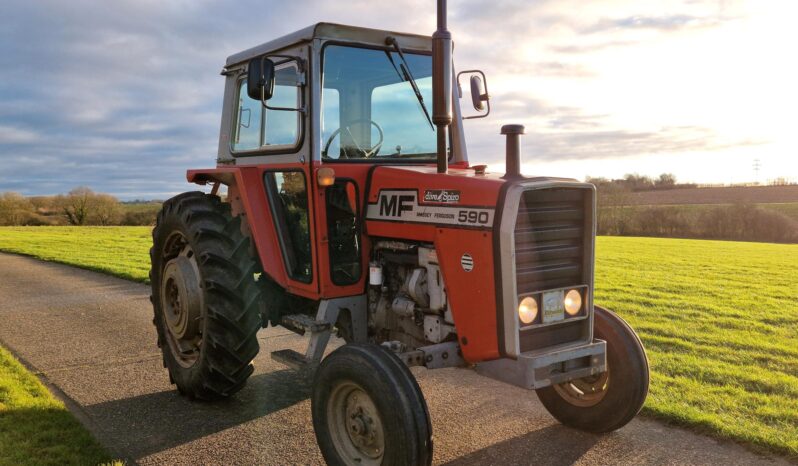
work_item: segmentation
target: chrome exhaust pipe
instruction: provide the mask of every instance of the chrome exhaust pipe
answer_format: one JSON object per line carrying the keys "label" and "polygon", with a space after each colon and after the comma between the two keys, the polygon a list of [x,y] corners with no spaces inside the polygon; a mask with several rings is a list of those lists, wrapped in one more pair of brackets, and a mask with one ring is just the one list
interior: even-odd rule
{"label": "chrome exhaust pipe", "polygon": [[448,129],[453,120],[452,111],[452,84],[453,80],[452,49],[452,35],[447,29],[447,0],[437,0],[437,28],[432,37],[433,70],[432,74],[433,96],[433,111],[432,120],[436,127],[437,139],[437,173],[448,173],[448,156],[447,149]]}

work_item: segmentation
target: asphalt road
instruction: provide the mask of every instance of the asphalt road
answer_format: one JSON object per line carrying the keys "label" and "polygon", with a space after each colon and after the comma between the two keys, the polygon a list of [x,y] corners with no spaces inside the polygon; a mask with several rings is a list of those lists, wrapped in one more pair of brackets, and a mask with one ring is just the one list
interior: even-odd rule
{"label": "asphalt road", "polygon": [[[78,417],[116,457],[143,464],[320,464],[322,459],[315,442],[310,415],[309,386],[301,377],[271,361],[269,351],[287,348],[304,349],[304,339],[282,329],[264,329],[259,335],[261,351],[255,362],[257,370],[245,388],[230,400],[211,404],[189,401],[179,396],[170,384],[156,345],[148,287],[96,273],[0,253],[0,341],[42,377]],[[462,368],[433,371],[414,370],[428,402],[433,422],[436,464],[463,465],[481,464],[592,465],[692,464],[787,465],[787,461],[757,455],[734,443],[723,442],[640,417],[618,432],[602,436],[586,434],[559,426],[545,411],[533,393],[490,380]]]}

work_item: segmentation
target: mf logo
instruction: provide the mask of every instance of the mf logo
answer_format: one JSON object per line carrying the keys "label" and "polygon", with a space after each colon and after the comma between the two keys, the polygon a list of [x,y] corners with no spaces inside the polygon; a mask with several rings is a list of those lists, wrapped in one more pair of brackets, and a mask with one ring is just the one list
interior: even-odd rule
{"label": "mf logo", "polygon": [[412,212],[415,201],[415,196],[411,195],[401,195],[393,194],[391,195],[381,195],[379,203],[379,212],[380,216],[388,216],[401,217],[403,212]]}

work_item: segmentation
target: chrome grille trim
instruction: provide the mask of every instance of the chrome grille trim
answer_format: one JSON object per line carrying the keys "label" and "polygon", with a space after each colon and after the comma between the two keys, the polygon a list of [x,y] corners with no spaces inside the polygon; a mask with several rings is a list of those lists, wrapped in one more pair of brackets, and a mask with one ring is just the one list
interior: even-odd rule
{"label": "chrome grille trim", "polygon": [[[543,179],[523,181],[508,187],[505,196],[498,234],[500,261],[501,301],[503,306],[502,323],[504,354],[510,357],[517,357],[521,352],[519,324],[516,314],[519,294],[572,285],[587,285],[589,290],[585,306],[592,311],[593,274],[596,222],[595,186],[575,181]],[[592,341],[592,328],[593,314],[589,312],[587,330],[583,340],[575,343]]]}

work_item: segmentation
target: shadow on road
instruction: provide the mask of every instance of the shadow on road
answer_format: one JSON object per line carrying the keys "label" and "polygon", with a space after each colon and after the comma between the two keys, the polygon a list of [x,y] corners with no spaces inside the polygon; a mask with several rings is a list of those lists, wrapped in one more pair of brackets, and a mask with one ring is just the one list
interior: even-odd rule
{"label": "shadow on road", "polygon": [[457,466],[495,464],[557,466],[572,465],[595,445],[602,436],[577,431],[560,425],[553,425],[487,447],[447,463],[446,466]]}
{"label": "shadow on road", "polygon": [[310,380],[298,373],[289,369],[275,372],[256,375],[250,378],[245,388],[234,397],[216,402],[189,401],[175,390],[159,392],[87,406],[85,410],[105,437],[115,445],[123,446],[124,450],[119,452],[131,458],[140,458],[178,446],[196,439],[222,431],[286,408],[309,398],[311,391]]}

